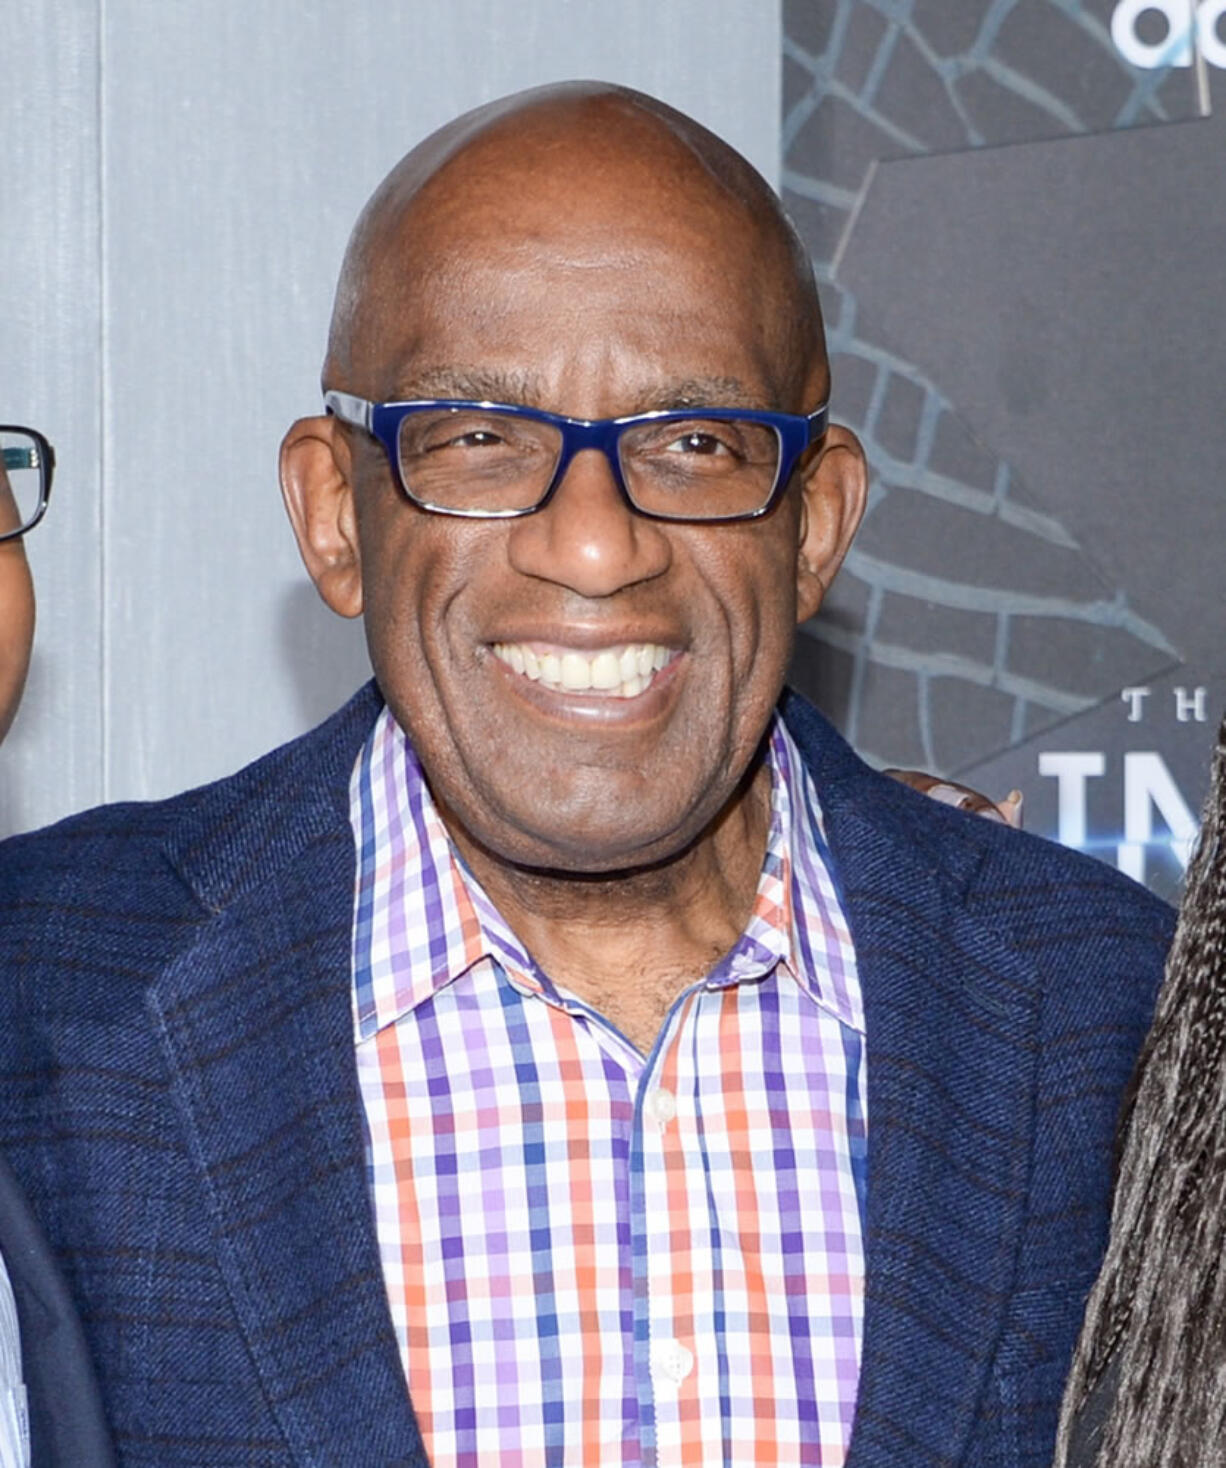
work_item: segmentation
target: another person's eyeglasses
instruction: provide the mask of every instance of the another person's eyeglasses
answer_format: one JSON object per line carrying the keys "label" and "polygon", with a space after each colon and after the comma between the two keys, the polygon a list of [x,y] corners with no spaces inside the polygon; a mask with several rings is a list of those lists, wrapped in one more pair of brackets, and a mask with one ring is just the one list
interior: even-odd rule
{"label": "another person's eyeglasses", "polygon": [[323,401],[336,418],[371,433],[381,444],[406,496],[424,511],[478,519],[517,518],[541,509],[556,491],[575,453],[591,449],[603,452],[625,503],[638,513],[655,520],[721,522],[755,519],[772,509],[804,450],[827,431],[827,404],[806,416],[735,408],[670,409],[605,420],[574,419],[523,406],[462,400],[375,403],[343,392],[328,391]]}
{"label": "another person's eyeglasses", "polygon": [[46,438],[36,430],[20,425],[0,425],[0,542],[17,538],[32,529],[45,513],[52,484],[55,462],[54,450]]}

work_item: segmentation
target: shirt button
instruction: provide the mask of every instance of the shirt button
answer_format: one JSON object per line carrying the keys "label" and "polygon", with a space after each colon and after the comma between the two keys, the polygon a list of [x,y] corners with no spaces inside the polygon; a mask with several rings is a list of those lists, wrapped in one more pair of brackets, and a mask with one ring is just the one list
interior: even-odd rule
{"label": "shirt button", "polygon": [[694,1354],[679,1341],[674,1339],[658,1342],[652,1346],[650,1355],[652,1375],[676,1387],[689,1375],[694,1365]]}
{"label": "shirt button", "polygon": [[673,1093],[664,1088],[656,1088],[648,1093],[645,1099],[645,1110],[648,1116],[656,1125],[662,1134],[670,1123],[675,1119],[677,1112],[677,1104]]}

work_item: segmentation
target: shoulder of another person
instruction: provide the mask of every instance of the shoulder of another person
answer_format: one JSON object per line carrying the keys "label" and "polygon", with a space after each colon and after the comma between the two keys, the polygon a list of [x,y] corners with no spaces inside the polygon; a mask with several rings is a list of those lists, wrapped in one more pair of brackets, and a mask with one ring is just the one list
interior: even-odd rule
{"label": "shoulder of another person", "polygon": [[14,1349],[18,1351],[30,1442],[32,1468],[109,1468],[114,1460],[90,1354],[71,1295],[33,1211],[6,1159],[0,1154],[0,1249],[3,1253],[19,1327]]}

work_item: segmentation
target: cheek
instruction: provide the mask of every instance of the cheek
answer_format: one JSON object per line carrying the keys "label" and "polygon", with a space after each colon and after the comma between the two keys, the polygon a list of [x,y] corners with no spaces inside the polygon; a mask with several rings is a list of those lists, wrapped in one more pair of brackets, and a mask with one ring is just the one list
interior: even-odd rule
{"label": "cheek", "polygon": [[786,669],[795,633],[796,603],[795,552],[781,534],[757,539],[743,532],[710,569],[709,579],[722,612],[730,645],[732,672],[739,692],[756,692],[764,682],[779,683]]}
{"label": "cheek", "polygon": [[447,632],[448,608],[471,574],[465,563],[462,544],[457,545],[448,522],[424,517],[408,506],[397,506],[398,516],[371,517],[361,527],[362,573],[367,641],[376,674],[387,696],[424,695],[437,677],[431,665],[438,662]]}

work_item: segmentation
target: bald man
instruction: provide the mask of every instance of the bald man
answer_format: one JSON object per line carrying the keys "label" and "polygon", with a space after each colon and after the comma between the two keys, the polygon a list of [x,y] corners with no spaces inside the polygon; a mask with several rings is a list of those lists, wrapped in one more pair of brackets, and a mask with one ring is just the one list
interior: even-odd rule
{"label": "bald man", "polygon": [[280,460],[284,497],[308,572],[333,611],[364,619],[376,680],[320,729],[230,779],[162,804],[101,810],[7,847],[0,856],[0,958],[22,1008],[0,1014],[3,1138],[70,1272],[124,1463],[306,1465],[1046,1465],[1068,1352],[1105,1237],[1111,1123],[1149,1014],[1170,926],[1166,909],[1107,868],[921,798],[864,767],[813,709],[782,690],[797,621],[816,613],[862,515],[866,471],[857,441],[828,420],[829,375],[812,272],[777,200],[744,160],[696,124],[649,98],[607,86],[567,85],[508,99],[462,117],[407,155],[359,219],[342,271],[324,371],[324,410],[290,427]]}

